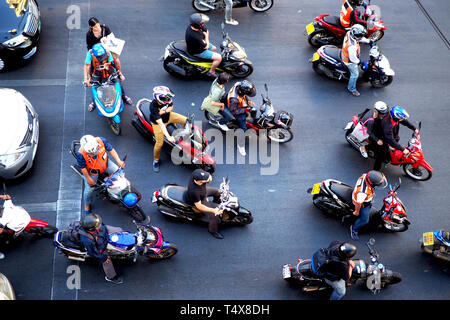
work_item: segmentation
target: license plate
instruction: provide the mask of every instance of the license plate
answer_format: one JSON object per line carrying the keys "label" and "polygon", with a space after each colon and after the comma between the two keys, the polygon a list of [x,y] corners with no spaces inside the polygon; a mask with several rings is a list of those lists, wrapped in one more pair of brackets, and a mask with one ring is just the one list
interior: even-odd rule
{"label": "license plate", "polygon": [[320,191],[320,189],[321,183],[316,183],[313,187],[312,191],[311,192],[312,195],[318,194]]}
{"label": "license plate", "polygon": [[344,130],[348,130],[352,127],[353,123],[354,122],[349,122],[344,129]]}
{"label": "license plate", "polygon": [[314,62],[315,61],[319,60],[319,56],[320,57],[318,53],[316,51],[313,55],[312,61]]}
{"label": "license plate", "polygon": [[314,25],[314,23],[311,23],[306,26],[307,34],[309,35],[315,30]]}
{"label": "license plate", "polygon": [[426,246],[434,245],[434,237],[433,232],[428,232],[423,234],[423,245]]}
{"label": "license plate", "polygon": [[284,264],[282,273],[283,279],[286,279],[291,277],[291,271],[289,267],[289,265],[285,265]]}

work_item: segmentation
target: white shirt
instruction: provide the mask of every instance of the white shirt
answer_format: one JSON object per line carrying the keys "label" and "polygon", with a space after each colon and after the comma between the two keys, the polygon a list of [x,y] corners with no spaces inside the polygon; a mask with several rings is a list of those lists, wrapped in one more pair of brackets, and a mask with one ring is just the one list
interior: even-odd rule
{"label": "white shirt", "polygon": [[30,216],[25,209],[19,206],[14,205],[11,200],[6,200],[4,204],[3,214],[0,218],[0,224],[16,232],[18,232],[22,230],[29,224],[31,220]]}

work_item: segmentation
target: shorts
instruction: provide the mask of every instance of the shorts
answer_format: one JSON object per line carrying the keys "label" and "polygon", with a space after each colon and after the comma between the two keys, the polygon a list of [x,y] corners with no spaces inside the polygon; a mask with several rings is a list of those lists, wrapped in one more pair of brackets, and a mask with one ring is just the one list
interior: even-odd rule
{"label": "shorts", "polygon": [[195,55],[195,56],[203,59],[212,60],[212,59],[214,52],[210,50],[212,49],[212,45],[210,42],[208,49],[204,50],[202,53],[196,54]]}

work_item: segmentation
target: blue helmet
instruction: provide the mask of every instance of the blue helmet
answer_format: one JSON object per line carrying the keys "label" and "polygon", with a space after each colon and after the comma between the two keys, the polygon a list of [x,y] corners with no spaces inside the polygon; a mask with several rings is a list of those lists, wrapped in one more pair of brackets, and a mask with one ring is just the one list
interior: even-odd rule
{"label": "blue helmet", "polygon": [[390,110],[390,114],[392,118],[396,121],[404,120],[409,118],[409,114],[407,113],[405,109],[399,106],[395,106]]}
{"label": "blue helmet", "polygon": [[128,207],[132,207],[136,205],[136,204],[139,200],[139,199],[135,193],[131,193],[131,192],[127,194],[126,194],[124,198],[123,199],[124,204]]}
{"label": "blue helmet", "polygon": [[100,60],[106,59],[107,53],[105,49],[101,44],[97,43],[92,48],[92,52],[95,57]]}

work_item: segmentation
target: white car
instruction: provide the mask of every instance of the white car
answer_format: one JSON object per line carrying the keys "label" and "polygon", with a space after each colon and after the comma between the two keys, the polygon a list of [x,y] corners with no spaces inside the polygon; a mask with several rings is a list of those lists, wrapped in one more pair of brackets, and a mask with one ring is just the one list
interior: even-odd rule
{"label": "white car", "polygon": [[6,88],[0,88],[0,178],[7,179],[14,179],[20,177],[32,167],[37,149],[39,136],[39,128],[38,115],[29,101],[19,92],[15,90]]}

